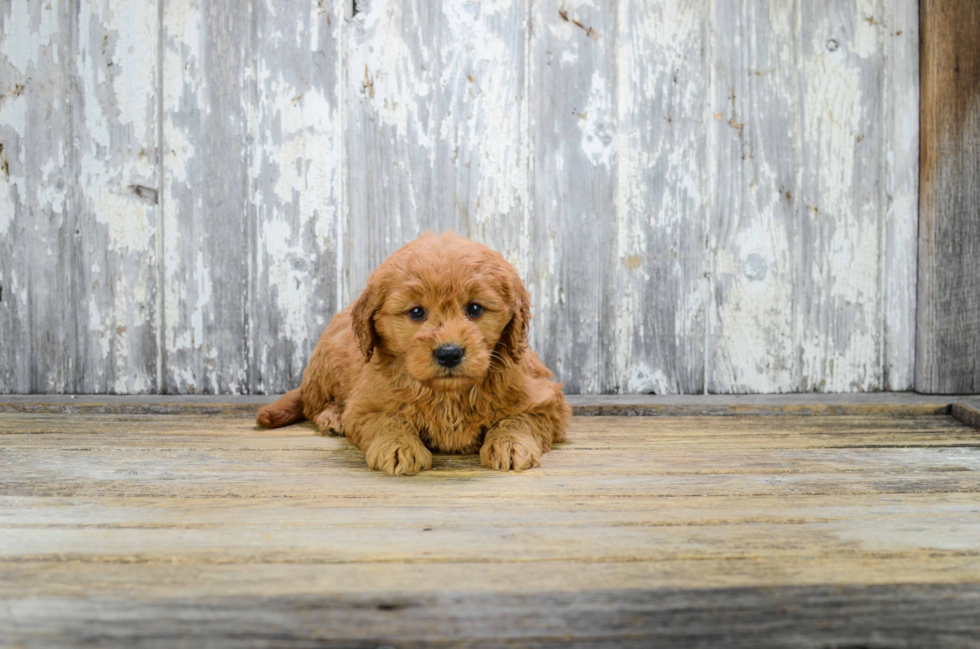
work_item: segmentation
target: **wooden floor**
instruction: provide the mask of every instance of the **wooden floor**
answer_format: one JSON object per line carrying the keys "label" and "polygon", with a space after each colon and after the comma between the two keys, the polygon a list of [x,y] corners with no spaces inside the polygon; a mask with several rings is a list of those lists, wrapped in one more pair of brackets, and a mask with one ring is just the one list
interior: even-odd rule
{"label": "wooden floor", "polygon": [[7,411],[0,414],[0,644],[7,646],[419,646],[874,646],[979,646],[980,642],[980,431],[925,406],[876,415],[778,416],[574,417],[569,441],[545,456],[543,467],[521,474],[501,474],[482,468],[475,457],[435,456],[433,470],[408,479],[368,471],[360,453],[342,438],[318,437],[308,424],[270,432],[256,429],[248,413],[167,415]]}

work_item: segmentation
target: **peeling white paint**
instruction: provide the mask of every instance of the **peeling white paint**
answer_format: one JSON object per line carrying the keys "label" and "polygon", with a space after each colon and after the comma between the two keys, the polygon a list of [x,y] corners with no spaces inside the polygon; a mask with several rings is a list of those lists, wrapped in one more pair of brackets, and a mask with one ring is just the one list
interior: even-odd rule
{"label": "peeling white paint", "polygon": [[854,18],[857,28],[852,42],[845,42],[833,53],[820,42],[813,44],[813,55],[806,57],[807,85],[804,97],[804,138],[813,169],[806,174],[807,184],[805,220],[820,237],[810,268],[801,269],[808,274],[815,292],[809,296],[825,314],[823,322],[805,321],[801,339],[803,371],[811,389],[831,392],[874,389],[881,384],[879,320],[882,312],[879,293],[880,221],[885,212],[876,203],[864,199],[868,157],[858,158],[861,140],[872,135],[873,113],[865,114],[871,104],[863,94],[869,83],[862,77],[871,64],[860,59],[875,54],[874,32],[867,33],[870,5],[866,2],[857,8]]}
{"label": "peeling white paint", "polygon": [[[503,17],[512,10],[512,2],[466,3],[473,11],[460,11],[451,5],[443,6],[443,14],[452,42],[465,43],[465,48],[444,48],[443,58],[448,60],[441,77],[441,91],[449,97],[448,115],[440,123],[440,139],[451,140],[464,151],[466,165],[472,165],[478,171],[476,191],[466,207],[479,235],[492,245],[504,243],[500,230],[517,226],[508,217],[523,215],[523,207],[529,198],[522,144],[522,113],[515,109],[515,101],[522,89],[518,84],[523,62],[514,46],[514,38],[505,39],[501,33],[487,27],[486,23]],[[521,264],[518,250],[528,248],[518,243],[518,249],[502,250]]]}
{"label": "peeling white paint", "polygon": [[651,369],[643,363],[637,363],[626,379],[624,393],[637,394],[669,394],[674,391],[670,381],[662,369]]}
{"label": "peeling white paint", "polygon": [[37,192],[37,199],[39,203],[46,206],[55,213],[63,213],[66,209],[66,205],[68,186],[57,181],[61,178],[62,170],[54,160],[47,160],[40,169],[42,182]]}
{"label": "peeling white paint", "polygon": [[615,124],[612,118],[610,101],[613,93],[607,88],[605,77],[598,69],[592,75],[587,103],[578,115],[582,134],[580,146],[582,151],[594,165],[610,166],[615,152]]}
{"label": "peeling white paint", "polygon": [[352,78],[361,81],[355,85],[362,100],[370,102],[380,120],[393,128],[403,137],[410,132],[420,148],[432,155],[435,141],[432,132],[419,118],[418,113],[412,110],[410,104],[424,105],[433,94],[433,90],[426,76],[421,73],[427,57],[426,50],[414,50],[401,35],[402,11],[411,10],[411,5],[391,2],[372,2],[365,11],[359,11],[354,20],[361,26],[358,32],[383,35],[383,47],[353,47],[350,52],[349,68]]}
{"label": "peeling white paint", "polygon": [[[855,0],[855,7],[850,17],[854,20],[853,31],[853,38],[848,48],[850,53],[859,57],[867,59],[879,54],[879,47],[878,30],[888,29],[885,25],[885,16],[879,12],[883,5],[875,0]],[[819,31],[816,35],[819,39]],[[887,5],[894,3],[883,3]]]}
{"label": "peeling white paint", "polygon": [[[53,2],[44,3],[20,1],[6,4],[10,11],[4,18],[5,37],[0,39],[0,55],[6,58],[8,63],[22,75],[27,76],[32,65],[36,63],[39,52],[53,42],[54,38],[59,32],[59,16],[57,12],[59,5]],[[17,37],[6,37],[9,34]],[[55,48],[52,54],[57,55]]]}
{"label": "peeling white paint", "polygon": [[27,120],[28,104],[27,97],[22,94],[21,96],[5,97],[0,101],[0,123],[14,131],[19,137],[24,138],[27,134]]}
{"label": "peeling white paint", "polygon": [[5,178],[0,178],[0,236],[7,236],[14,222],[14,218],[16,206],[14,199],[14,188],[22,196],[24,191],[22,178],[13,177],[7,177]]}
{"label": "peeling white paint", "polygon": [[325,5],[280,7],[275,10],[263,4],[268,24],[260,28],[261,47],[256,50],[254,64],[247,68],[247,78],[257,87],[255,101],[249,104],[248,117],[251,200],[256,216],[256,253],[250,260],[256,285],[250,299],[249,317],[253,322],[249,372],[240,372],[227,390],[280,390],[299,383],[299,375],[320,332],[316,320],[325,321],[324,314],[332,314],[344,289],[328,281],[344,270],[338,265],[331,274],[324,265],[344,252],[344,123],[340,84],[329,85],[325,72],[331,71],[337,81],[343,80],[343,62],[333,55],[341,40],[340,2]]}
{"label": "peeling white paint", "polygon": [[73,97],[77,184],[71,200],[78,211],[77,235],[82,243],[79,252],[92,274],[78,278],[79,300],[88,301],[90,342],[80,348],[80,363],[87,367],[85,390],[131,393],[156,388],[155,359],[143,348],[146,332],[155,330],[150,301],[155,285],[156,179],[157,93],[156,82],[158,17],[155,6],[126,7],[113,0],[82,2],[78,7],[78,46],[73,55],[77,93]]}
{"label": "peeling white paint", "polygon": [[[111,341],[109,333],[109,328],[103,321],[103,314],[98,304],[93,300],[88,302],[88,330],[93,339],[100,348],[102,358],[108,359],[111,348]],[[91,368],[101,375],[105,371],[100,367]]]}
{"label": "peeling white paint", "polygon": [[[307,306],[311,298],[312,281],[306,265],[297,268],[295,261],[302,258],[303,248],[301,243],[289,243],[296,240],[290,223],[280,220],[264,220],[260,225],[260,236],[263,243],[263,253],[258,260],[258,271],[261,277],[264,270],[267,274],[269,287],[273,289],[276,300],[276,310],[281,319],[280,334],[296,344],[293,361],[299,367],[304,366],[307,359],[303,357],[310,338],[318,338],[319,332],[311,332],[306,322]],[[264,267],[263,260],[268,260],[268,267]]]}
{"label": "peeling white paint", "polygon": [[[284,390],[299,372],[320,329],[382,257],[423,228],[455,227],[501,251],[525,278],[535,307],[531,338],[562,379],[586,389],[670,393],[703,370],[713,391],[754,391],[904,389],[911,385],[914,326],[917,140],[916,4],[760,2],[737,6],[684,0],[618,1],[615,10],[590,0],[517,4],[502,0],[449,1],[433,14],[419,2],[365,1],[350,22],[343,1],[301,7],[263,2],[242,23],[242,42],[227,43],[193,0],[165,0],[162,27],[154,3],[135,8],[113,0],[82,1],[72,18],[79,50],[61,58],[66,10],[57,3],[15,2],[5,9],[4,30],[24,37],[0,37],[0,72],[25,92],[0,98],[0,128],[12,174],[0,180],[0,238],[25,232],[35,258],[52,265],[63,243],[30,213],[59,218],[77,208],[81,242],[98,250],[79,264],[79,327],[92,339],[78,360],[101,389],[125,393],[154,389],[147,375],[136,371],[145,331],[159,331],[169,389],[180,391]],[[70,71],[76,140],[36,155],[31,131],[39,76],[55,67]],[[247,196],[208,197],[209,172],[232,169],[246,160]],[[0,268],[4,289],[18,309],[30,304],[25,261]],[[210,206],[241,201],[241,229],[209,230]],[[209,117],[224,125],[245,121],[240,143],[213,143],[204,125]],[[208,69],[217,45],[242,53],[241,69]],[[164,187],[156,187],[157,120],[163,120]],[[163,87],[155,88],[157,38],[164,28]],[[245,326],[241,336],[205,336],[216,327]],[[241,296],[241,315],[218,314]],[[162,290],[162,311],[142,310]],[[38,382],[65,389],[53,373]]]}
{"label": "peeling white paint", "polygon": [[148,118],[155,118],[156,93],[147,93],[148,79],[152,79],[155,74],[157,59],[156,47],[158,32],[156,6],[148,10],[136,11],[124,6],[113,6],[105,29],[116,36],[112,53],[113,73],[112,82],[117,112],[116,118],[121,125],[131,125],[135,133],[142,134],[156,126],[148,122]]}
{"label": "peeling white paint", "polygon": [[[701,231],[704,205],[701,171],[703,85],[679,82],[703,76],[698,55],[702,39],[703,9],[697,3],[665,2],[654,5],[623,0],[617,4],[617,14],[631,17],[618,25],[615,55],[617,75],[615,104],[617,109],[615,210],[617,223],[616,258],[620,297],[614,302],[616,330],[615,353],[619,390],[626,392],[644,384],[638,377],[659,377],[648,388],[664,394],[692,388],[672,354],[701,345],[705,305],[698,262],[702,257],[702,239],[694,233]],[[685,362],[696,366],[701,360],[690,356]]]}

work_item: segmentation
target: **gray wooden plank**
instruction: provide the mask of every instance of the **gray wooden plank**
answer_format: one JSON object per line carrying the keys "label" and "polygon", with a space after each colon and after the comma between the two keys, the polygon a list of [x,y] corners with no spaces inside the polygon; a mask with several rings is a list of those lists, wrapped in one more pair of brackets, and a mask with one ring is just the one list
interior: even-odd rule
{"label": "gray wooden plank", "polygon": [[921,7],[921,150],[918,295],[915,386],[918,391],[937,393],[980,392],[980,192],[976,179],[980,173],[980,49],[976,27],[980,20],[980,6],[968,0],[923,0]]}
{"label": "gray wooden plank", "polygon": [[526,100],[526,3],[441,3],[374,0],[360,3],[348,33],[348,71],[350,214],[350,247],[346,257],[350,275],[346,293],[353,298],[363,288],[367,275],[389,254],[427,229],[439,232],[450,229],[492,246],[526,274],[529,256]]}
{"label": "gray wooden plank", "polygon": [[801,127],[803,166],[799,210],[800,354],[801,390],[830,392],[876,390],[883,386],[883,294],[884,164],[888,127],[880,121],[883,84],[882,40],[887,37],[880,6],[852,0],[836,0],[823,3],[801,3],[800,19],[802,120]]}
{"label": "gray wooden plank", "polygon": [[152,3],[134,4],[117,0],[82,0],[76,4],[78,30],[73,57],[75,80],[72,87],[72,135],[76,158],[73,176],[76,244],[71,271],[74,279],[72,301],[76,316],[77,355],[72,379],[73,391],[85,393],[141,393],[157,391],[157,279],[156,228],[159,218],[157,180],[157,72],[158,8]]}
{"label": "gray wooden plank", "polygon": [[[949,417],[897,418],[880,417],[716,418],[576,418],[571,442],[545,457],[541,470],[523,477],[486,470],[475,456],[436,455],[434,469],[409,480],[388,480],[367,469],[361,453],[344,439],[316,436],[308,426],[279,433],[256,433],[247,418],[226,422],[217,431],[207,416],[192,420],[99,416],[65,422],[57,418],[34,415],[13,419],[4,438],[5,471],[0,486],[3,498],[114,498],[137,505],[148,498],[190,503],[279,499],[286,508],[292,500],[369,500],[382,507],[400,507],[410,502],[442,503],[450,512],[455,502],[488,499],[499,505],[566,499],[575,503],[620,498],[668,507],[697,498],[730,499],[744,504],[802,495],[824,502],[861,496],[868,501],[917,495],[938,501],[977,493],[978,432]],[[491,560],[494,542],[456,536],[446,547],[430,546],[439,539],[418,539],[418,528],[346,548],[343,528],[322,537],[322,544],[291,543],[295,557],[305,545],[309,561],[342,562],[397,558],[404,561]],[[912,540],[938,551],[938,539],[972,550],[976,523],[958,521],[960,532],[944,534],[934,520],[922,534],[869,532],[861,525],[845,532],[851,540],[861,539],[860,549],[848,548],[871,558],[879,551],[906,549]],[[658,539],[632,529],[607,533],[583,532],[578,539],[610,558],[654,561],[678,550],[662,532]],[[512,539],[507,557],[498,546],[497,560],[595,557],[543,530]],[[264,547],[251,545],[244,537],[222,544],[222,535],[204,534],[219,546],[206,549],[193,544],[200,535],[150,537],[203,553],[201,559],[212,563],[237,552],[260,558]],[[12,530],[0,534],[11,553],[29,547],[37,560],[51,560],[64,553],[71,536],[33,540],[30,532]],[[705,543],[706,531],[688,544],[691,550],[740,553],[748,541],[758,550],[773,549],[766,540],[746,538],[760,532],[720,532],[732,545]],[[74,559],[100,551],[114,560],[137,553],[123,539],[79,544],[103,550],[72,550]],[[799,539],[781,536],[780,551],[802,554]],[[825,546],[811,551],[826,558],[831,553]],[[162,547],[155,545],[139,553],[148,556]],[[625,545],[608,541],[609,537],[632,540]],[[185,552],[162,548],[168,558]],[[808,542],[808,548],[826,537],[818,536]],[[295,438],[277,442],[271,435]]]}
{"label": "gray wooden plank", "polygon": [[253,223],[248,318],[250,345],[248,392],[280,393],[298,386],[308,359],[323,327],[343,305],[344,249],[346,234],[344,156],[342,36],[347,2],[289,3],[256,0],[253,4],[254,41],[250,53],[250,83],[254,83],[254,96],[249,99],[249,163],[248,220]]}
{"label": "gray wooden plank", "polygon": [[882,207],[884,223],[882,297],[884,310],[883,319],[883,380],[881,390],[910,390],[914,388],[915,370],[919,149],[919,3],[914,0],[901,0],[897,2],[882,2],[881,54],[884,58],[884,83],[879,120],[885,125],[883,154],[884,194]]}
{"label": "gray wooden plank", "polygon": [[718,3],[711,18],[711,110],[709,170],[712,295],[708,340],[708,392],[784,392],[806,390],[799,354],[801,331],[797,310],[812,297],[800,291],[800,269],[798,212],[801,199],[801,120],[799,3]]}
{"label": "gray wooden plank", "polygon": [[74,391],[77,313],[72,302],[74,255],[81,238],[76,230],[72,176],[75,155],[71,132],[71,86],[75,16],[68,1],[54,0],[44,3],[3,3],[0,10],[0,210],[0,392],[58,393]]}
{"label": "gray wooden plank", "polygon": [[246,323],[248,288],[249,225],[246,219],[249,168],[246,149],[248,92],[246,74],[251,36],[250,14],[237,4],[213,1],[163,0],[163,148],[164,182],[162,190],[163,254],[164,267],[162,328],[164,377],[160,390],[169,393],[238,393],[248,390],[248,332]]}
{"label": "gray wooden plank", "polygon": [[617,166],[614,215],[597,214],[598,219],[615,220],[616,240],[613,264],[615,307],[615,336],[603,354],[613,362],[608,388],[623,393],[695,393],[704,391],[704,355],[707,284],[705,169],[707,150],[705,115],[708,87],[705,48],[709,33],[704,18],[708,3],[677,0],[650,2],[628,0],[619,5],[615,52],[617,124],[615,133]]}
{"label": "gray wooden plank", "polygon": [[721,392],[850,391],[909,387],[912,368],[911,323],[915,302],[910,282],[915,264],[910,244],[913,228],[917,142],[915,134],[915,3],[904,2],[870,8],[846,2],[805,5],[720,7],[715,25],[748,24],[732,38],[720,35],[715,42],[714,106],[730,105],[715,113],[714,141],[729,148],[731,161],[720,157],[712,183],[715,216],[712,221],[714,297],[709,343],[709,390]]}
{"label": "gray wooden plank", "polygon": [[529,124],[531,136],[532,257],[528,285],[537,313],[532,329],[532,344],[570,394],[614,392],[619,389],[614,356],[609,353],[615,346],[618,303],[616,275],[623,262],[617,258],[615,209],[617,164],[616,43],[617,7],[587,4],[569,5],[558,0],[545,0],[531,4]]}
{"label": "gray wooden plank", "polygon": [[739,646],[763,647],[890,646],[973,647],[980,641],[980,623],[975,611],[980,602],[980,585],[968,583],[951,585],[923,584],[777,586],[751,588],[594,590],[572,592],[478,593],[455,592],[322,595],[311,594],[219,596],[205,595],[166,598],[50,595],[6,598],[7,615],[0,618],[0,632],[11,642],[62,646],[183,645],[280,647],[287,646],[374,647],[389,643],[402,647],[440,646],[619,647],[694,647]]}

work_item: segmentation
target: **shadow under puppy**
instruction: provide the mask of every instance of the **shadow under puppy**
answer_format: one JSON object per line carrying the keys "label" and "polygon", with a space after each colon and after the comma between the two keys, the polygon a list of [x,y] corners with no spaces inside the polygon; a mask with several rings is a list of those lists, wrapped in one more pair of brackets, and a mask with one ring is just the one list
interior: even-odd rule
{"label": "shadow under puppy", "polygon": [[540,465],[541,455],[563,438],[571,410],[563,398],[562,385],[551,380],[552,374],[526,344],[530,313],[529,295],[514,268],[499,253],[453,233],[438,235],[427,233],[394,253],[369,276],[366,289],[355,302],[336,315],[321,335],[299,387],[260,411],[256,420],[263,427],[274,428],[310,418],[322,432],[343,434],[364,453],[368,466],[392,475],[411,475],[431,467],[431,450],[453,453],[480,453],[481,462],[492,469],[521,471]]}

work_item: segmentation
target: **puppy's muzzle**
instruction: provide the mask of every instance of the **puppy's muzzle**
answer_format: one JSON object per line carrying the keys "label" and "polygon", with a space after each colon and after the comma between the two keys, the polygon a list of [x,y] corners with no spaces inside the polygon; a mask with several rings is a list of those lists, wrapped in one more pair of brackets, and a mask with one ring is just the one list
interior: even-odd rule
{"label": "puppy's muzzle", "polygon": [[465,352],[463,348],[457,345],[443,345],[434,350],[433,355],[437,362],[443,367],[450,368],[457,366],[463,359]]}

